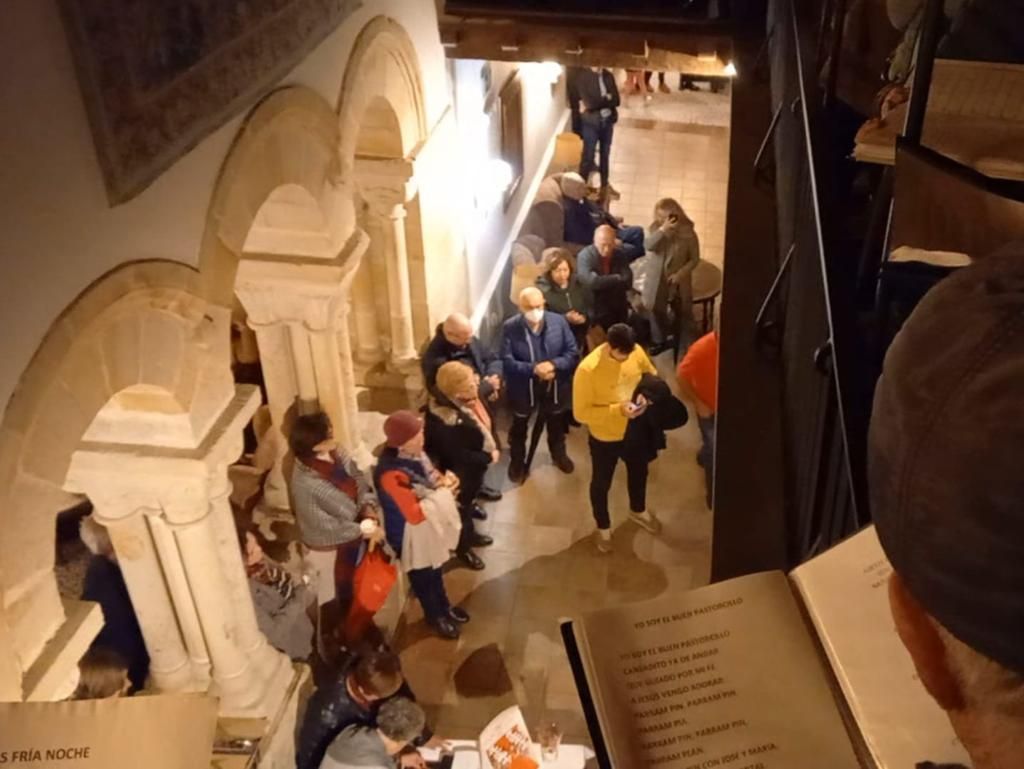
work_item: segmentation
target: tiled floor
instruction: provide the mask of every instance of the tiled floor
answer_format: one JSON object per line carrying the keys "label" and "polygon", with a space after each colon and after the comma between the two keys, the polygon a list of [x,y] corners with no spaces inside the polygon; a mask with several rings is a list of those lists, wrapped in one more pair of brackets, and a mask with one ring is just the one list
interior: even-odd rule
{"label": "tiled floor", "polygon": [[[425,626],[418,602],[410,600],[396,638],[407,677],[427,709],[438,734],[452,738],[473,738],[496,713],[511,704],[521,705],[530,726],[552,717],[564,727],[567,741],[590,743],[559,632],[559,622],[589,609],[648,599],[707,583],[710,569],[711,514],[704,505],[704,477],[694,458],[701,441],[694,421],[668,435],[668,447],[651,467],[648,506],[663,520],[663,532],[653,537],[628,521],[624,468],[618,470],[611,494],[614,554],[597,555],[592,538],[594,527],[587,494],[590,471],[584,429],[570,433],[569,447],[578,469],[568,477],[553,467],[542,444],[529,480],[518,489],[508,486],[504,461],[490,481],[505,488],[504,500],[487,505],[491,518],[479,527],[494,537],[495,545],[480,551],[488,567],[482,573],[453,568],[445,578],[450,597],[473,615],[458,642],[440,640]],[[657,95],[649,102],[630,96],[613,144],[612,182],[623,194],[612,210],[633,223],[648,224],[657,197],[676,196],[697,224],[705,257],[721,266],[728,167],[728,96],[689,92]],[[656,360],[663,376],[675,386],[671,353]]]}
{"label": "tiled floor", "polygon": [[[495,470],[492,482],[504,486],[504,500],[489,505],[490,519],[478,527],[495,538],[494,546],[479,550],[488,567],[479,573],[459,568],[447,572],[445,579],[450,598],[473,615],[459,642],[440,640],[429,631],[417,602],[411,599],[396,640],[411,687],[427,707],[438,734],[454,738],[473,738],[492,716],[508,705],[519,703],[531,725],[548,716],[563,724],[569,741],[590,743],[559,633],[559,622],[589,609],[653,598],[669,590],[683,590],[708,581],[711,516],[704,506],[704,478],[694,459],[700,440],[694,423],[669,434],[669,446],[651,467],[648,507],[662,519],[665,529],[654,537],[628,521],[624,468],[619,467],[611,495],[614,553],[604,557],[595,551],[592,538],[594,527],[586,491],[590,476],[585,431],[579,428],[570,433],[570,453],[578,465],[575,473],[566,477],[552,465],[544,445],[538,452],[530,478],[521,488],[510,487],[504,475],[505,463]],[[657,362],[664,376],[672,371],[670,353]]]}
{"label": "tiled floor", "polygon": [[[715,94],[705,91],[674,91],[670,94],[654,93],[649,100],[642,95],[626,95],[612,144],[611,182],[623,197],[612,205],[612,211],[630,224],[649,225],[658,198],[675,197],[694,221],[701,244],[702,257],[721,267],[723,259],[728,171],[728,115],[730,99],[728,93]],[[677,78],[669,75],[668,84],[677,84]]]}

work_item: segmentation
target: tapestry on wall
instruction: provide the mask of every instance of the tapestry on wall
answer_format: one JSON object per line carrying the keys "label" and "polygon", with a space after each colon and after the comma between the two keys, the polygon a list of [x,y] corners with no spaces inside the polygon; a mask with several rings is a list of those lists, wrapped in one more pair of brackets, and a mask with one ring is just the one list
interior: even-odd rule
{"label": "tapestry on wall", "polygon": [[182,155],[269,89],[348,16],[363,4],[360,0],[109,0],[61,0],[63,15],[111,205],[136,196]]}

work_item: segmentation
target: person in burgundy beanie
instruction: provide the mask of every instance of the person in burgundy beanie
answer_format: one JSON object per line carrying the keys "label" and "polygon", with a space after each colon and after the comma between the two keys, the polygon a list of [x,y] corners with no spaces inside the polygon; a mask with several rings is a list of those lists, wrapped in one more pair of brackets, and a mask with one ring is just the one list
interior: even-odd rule
{"label": "person in burgundy beanie", "polygon": [[441,569],[457,546],[461,528],[459,509],[454,495],[460,486],[456,475],[438,471],[424,452],[423,420],[412,411],[399,411],[389,416],[384,425],[386,446],[379,458],[374,477],[383,511],[385,533],[388,543],[399,556],[414,592],[422,605],[427,623],[442,637],[450,639],[459,638],[458,625],[469,621],[469,615],[463,610],[450,604],[443,581]]}

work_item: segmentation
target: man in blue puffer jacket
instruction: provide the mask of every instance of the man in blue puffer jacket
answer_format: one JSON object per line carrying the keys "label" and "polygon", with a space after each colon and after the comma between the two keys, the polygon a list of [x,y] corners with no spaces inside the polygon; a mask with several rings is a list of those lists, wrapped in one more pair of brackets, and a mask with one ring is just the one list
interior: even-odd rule
{"label": "man in blue puffer jacket", "polygon": [[543,294],[536,287],[526,287],[519,295],[520,314],[506,321],[503,328],[502,357],[508,400],[513,412],[513,421],[509,436],[511,459],[508,476],[513,483],[521,483],[526,477],[526,439],[531,415],[535,412],[545,421],[549,448],[554,464],[565,473],[573,473],[574,465],[566,451],[567,412],[571,407],[572,375],[579,361],[579,353],[572,330],[563,316],[545,311]]}

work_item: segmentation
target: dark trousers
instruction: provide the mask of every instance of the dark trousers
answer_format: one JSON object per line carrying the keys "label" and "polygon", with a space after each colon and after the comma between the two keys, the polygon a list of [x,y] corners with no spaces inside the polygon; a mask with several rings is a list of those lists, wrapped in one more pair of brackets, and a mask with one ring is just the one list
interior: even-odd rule
{"label": "dark trousers", "polygon": [[697,455],[698,462],[704,469],[706,484],[706,501],[709,509],[713,509],[714,465],[716,417],[714,415],[707,417],[698,417],[698,423],[703,441],[702,446]]}
{"label": "dark trousers", "polygon": [[[603,119],[583,118],[582,125],[583,150],[580,167],[580,174],[586,181],[595,169],[600,172],[602,186],[609,185],[610,153],[614,130],[614,124],[609,120]],[[599,153],[599,165],[595,166],[594,158],[596,149]]]}
{"label": "dark trousers", "polygon": [[334,572],[337,600],[342,611],[347,611],[352,602],[353,594],[353,583],[355,571],[364,542],[363,538],[358,538],[352,541],[338,546]]}
{"label": "dark trousers", "polygon": [[632,262],[641,257],[645,254],[644,239],[645,241],[645,233],[643,227],[635,225],[630,226],[619,226],[617,229],[617,238],[623,242],[622,250],[627,256],[628,260]]}
{"label": "dark trousers", "polygon": [[450,604],[443,581],[442,569],[434,568],[425,568],[407,571],[412,590],[423,607],[424,613],[428,621],[435,621],[447,616],[450,610]]}
{"label": "dark trousers", "polygon": [[610,529],[610,515],[608,509],[608,496],[617,464],[620,458],[626,466],[629,501],[631,511],[638,513],[646,510],[646,491],[648,472],[648,462],[623,455],[623,441],[610,442],[597,440],[591,436],[589,442],[591,455],[592,475],[590,486],[590,498],[594,517],[599,529]]}
{"label": "dark trousers", "polygon": [[513,413],[513,420],[509,433],[509,446],[512,465],[525,462],[527,451],[526,443],[531,416],[537,413],[534,430],[539,429],[542,421],[547,434],[548,446],[552,458],[564,455],[566,451],[566,442],[567,422],[565,416],[566,410],[562,409],[557,412],[543,405],[526,413]]}
{"label": "dark trousers", "polygon": [[484,482],[486,467],[473,466],[453,468],[460,481],[460,485],[457,499],[462,527],[457,548],[457,552],[464,552],[471,547],[471,541],[476,533],[472,513],[476,498],[479,494]]}

